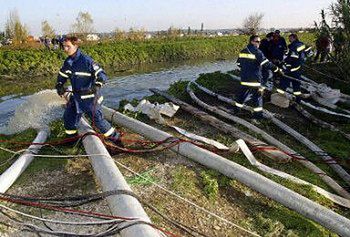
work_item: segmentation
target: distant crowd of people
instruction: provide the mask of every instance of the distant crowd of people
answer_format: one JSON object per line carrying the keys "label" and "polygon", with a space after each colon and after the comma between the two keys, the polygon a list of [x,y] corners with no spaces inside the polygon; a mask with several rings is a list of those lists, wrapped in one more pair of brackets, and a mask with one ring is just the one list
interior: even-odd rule
{"label": "distant crowd of people", "polygon": [[51,49],[56,50],[58,49],[63,50],[63,44],[65,37],[63,36],[56,36],[51,38],[47,36],[43,37],[41,37],[39,38],[41,43],[45,46],[46,49],[51,50]]}

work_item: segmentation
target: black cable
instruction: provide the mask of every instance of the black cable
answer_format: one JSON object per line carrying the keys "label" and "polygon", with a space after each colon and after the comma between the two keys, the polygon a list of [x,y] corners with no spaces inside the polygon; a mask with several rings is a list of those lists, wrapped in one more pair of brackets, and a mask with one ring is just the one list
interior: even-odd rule
{"label": "black cable", "polygon": [[114,191],[109,191],[96,194],[87,195],[83,195],[67,197],[55,198],[56,197],[50,198],[38,197],[32,198],[34,197],[29,197],[16,195],[4,193],[0,193],[0,196],[7,197],[18,200],[28,201],[49,204],[56,207],[73,207],[78,206],[92,202],[95,202],[103,199],[109,196],[116,195],[122,195],[122,194],[131,196],[139,200],[139,197],[131,191],[127,190],[112,190]]}
{"label": "black cable", "polygon": [[[107,229],[106,231],[103,231],[99,233],[93,234],[84,234],[70,233],[51,230],[47,230],[43,229],[40,227],[32,224],[24,223],[24,222],[17,219],[0,210],[0,212],[4,215],[9,219],[18,224],[27,227],[24,229],[22,229],[22,231],[26,231],[33,232],[40,236],[40,233],[50,234],[50,235],[66,237],[78,237],[76,236],[85,237],[99,236],[101,237],[105,236],[109,236],[119,232],[119,228],[115,228],[120,224],[125,222],[126,221],[122,221],[121,223],[114,224],[108,228]],[[124,229],[129,227],[127,224]]]}
{"label": "black cable", "polygon": [[[46,228],[50,230],[51,231],[55,231],[44,221],[42,221],[42,222]],[[40,213],[40,217],[43,218],[42,209],[39,209]]]}
{"label": "black cable", "polygon": [[156,208],[152,205],[148,203],[142,202],[142,204],[143,204],[149,208],[164,219],[175,226],[176,227],[184,231],[188,234],[192,236],[196,236],[189,231],[191,231],[202,236],[207,237],[209,237],[203,233],[200,232],[195,229],[184,224],[180,222],[169,218],[163,214]]}
{"label": "black cable", "polygon": [[[10,198],[18,200],[31,201],[42,203],[48,203],[54,206],[64,207],[79,206],[84,204],[93,202],[101,200],[109,196],[116,195],[128,195],[133,197],[137,199],[141,203],[149,208],[163,218],[168,222],[178,228],[192,236],[194,236],[191,231],[203,237],[207,237],[208,236],[196,230],[195,229],[175,220],[169,218],[165,215],[160,212],[157,208],[146,202],[142,200],[135,194],[131,191],[127,190],[112,190],[114,191],[109,191],[101,193],[95,194],[74,196],[61,198],[56,198],[28,197],[10,194],[0,193],[0,196],[10,197]],[[52,231],[53,230],[44,223],[46,227]],[[65,203],[56,203],[58,202],[63,202]],[[65,202],[72,202],[74,203],[67,203]]]}

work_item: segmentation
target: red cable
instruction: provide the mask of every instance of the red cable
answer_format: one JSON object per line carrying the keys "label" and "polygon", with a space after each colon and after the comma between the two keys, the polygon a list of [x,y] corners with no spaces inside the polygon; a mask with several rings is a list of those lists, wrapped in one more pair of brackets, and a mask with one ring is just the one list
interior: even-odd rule
{"label": "red cable", "polygon": [[[261,151],[276,150],[281,152],[291,157],[293,161],[294,160],[306,160],[305,158],[301,158],[297,156],[299,155],[294,155],[285,151],[279,149],[275,147],[257,147],[252,150],[254,151]],[[331,164],[337,164],[336,160],[334,158],[330,158],[332,159],[323,160],[322,163]]]}

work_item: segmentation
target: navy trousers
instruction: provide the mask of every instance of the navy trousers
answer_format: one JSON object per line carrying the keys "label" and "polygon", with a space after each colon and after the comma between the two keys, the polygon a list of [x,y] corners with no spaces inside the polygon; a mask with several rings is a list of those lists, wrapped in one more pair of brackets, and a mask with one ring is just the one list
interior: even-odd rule
{"label": "navy trousers", "polygon": [[93,124],[99,129],[100,133],[104,134],[107,137],[111,135],[114,131],[110,123],[104,118],[102,113],[100,104],[95,101],[95,97],[82,100],[77,100],[71,97],[67,105],[66,109],[64,113],[64,124],[67,133],[70,134],[67,131],[71,131],[73,134],[77,129],[78,124],[83,114],[85,114],[91,119]]}
{"label": "navy trousers", "polygon": [[240,85],[240,90],[235,100],[235,104],[237,108],[238,109],[242,107],[246,103],[251,100],[251,103],[254,111],[253,116],[253,117],[258,119],[262,118],[263,100],[262,96],[260,90],[259,92],[260,87],[251,87],[243,85]]}
{"label": "navy trousers", "polygon": [[[281,93],[285,93],[288,87],[290,87],[290,83],[291,85],[292,83],[293,93],[296,97],[296,101],[298,102],[300,101],[301,89],[301,82],[287,78],[288,77],[283,77],[280,82],[279,89],[281,89],[277,92]],[[289,73],[285,75],[298,79],[298,80],[302,80],[301,75],[300,73]]]}

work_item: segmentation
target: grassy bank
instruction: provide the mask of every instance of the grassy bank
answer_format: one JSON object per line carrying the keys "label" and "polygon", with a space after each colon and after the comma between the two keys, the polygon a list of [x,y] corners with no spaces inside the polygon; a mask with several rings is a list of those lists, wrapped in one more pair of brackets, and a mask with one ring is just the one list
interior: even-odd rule
{"label": "grassy bank", "polygon": [[[114,75],[117,71],[132,67],[136,65],[145,64],[152,64],[162,62],[175,62],[188,60],[205,59],[227,59],[236,57],[240,50],[246,45],[248,36],[229,36],[227,37],[205,38],[189,38],[169,39],[165,40],[155,39],[147,41],[129,41],[107,42],[90,45],[82,45],[82,50],[104,67],[110,76]],[[53,88],[55,81],[55,76],[66,56],[62,51],[50,51],[42,49],[28,49],[0,49],[0,87],[0,96],[17,93],[31,93],[46,88]],[[302,34],[301,39],[306,43],[312,44],[314,40],[314,34]]]}
{"label": "grassy bank", "polygon": [[[115,155],[116,160],[172,191],[221,216],[263,236],[338,236],[312,221],[265,197],[239,182],[228,178],[212,170],[208,169],[170,151],[163,151],[149,154],[132,154],[126,153]],[[247,234],[203,213],[171,196],[157,189],[153,185],[126,171],[121,169],[127,180],[136,194],[141,194],[143,200],[151,204],[172,218],[193,227],[211,236],[247,236]],[[47,185],[43,191],[48,194],[64,195],[81,189],[82,183],[76,180],[84,180],[83,193],[94,191],[93,172],[88,162],[83,171],[78,167],[80,161],[75,159],[68,161],[49,159],[36,159],[24,174],[20,181],[16,183],[13,190],[20,188],[28,183],[29,177],[42,172],[61,172],[63,179],[70,174],[65,173],[72,167],[76,175],[71,179],[76,181],[73,185],[68,185],[62,182],[59,186],[55,185]],[[269,104],[265,107],[283,116],[282,120],[343,161],[343,165],[349,170],[348,160],[350,149],[344,139],[335,133],[310,124],[291,109],[279,109]],[[249,164],[245,157],[239,153],[222,155],[227,158],[261,174],[349,218],[350,214],[348,209],[342,208],[320,195],[314,192],[310,187],[293,183],[274,176],[263,173]],[[166,119],[169,124],[181,127],[191,132],[211,138],[228,145],[233,143],[234,139],[195,119],[189,114],[180,110],[173,119]],[[267,121],[265,121],[259,126],[281,141],[310,159],[331,176],[338,180],[340,184],[344,185],[326,164],[320,163],[321,159]],[[312,173],[297,162],[279,163],[256,153],[257,158],[264,164],[283,171],[320,186],[330,191],[328,187],[317,175]],[[197,82],[224,95],[232,96],[234,90],[237,86],[237,82],[230,79],[229,75],[221,73],[212,73],[199,76]],[[170,87],[169,93],[186,101],[191,102],[185,91],[186,82],[177,82]],[[50,141],[56,141],[64,137],[62,121],[51,124],[52,133]],[[1,139],[15,139],[19,141],[32,141],[35,132],[31,130],[11,137],[2,136]],[[161,129],[178,136],[173,130],[168,127],[157,124],[140,114],[135,114],[136,118]],[[154,223],[163,227],[169,227],[159,216],[147,210]],[[209,103],[217,105],[217,101],[196,91],[197,96]],[[76,154],[80,151],[60,147],[56,147],[68,154]],[[151,96],[151,101],[165,102],[164,98],[157,96]],[[49,154],[58,154],[48,146],[42,153]],[[0,161],[4,161],[9,157],[9,153],[0,153]],[[249,120],[250,115],[242,113],[238,116]],[[34,181],[40,184],[46,182],[46,178]],[[350,132],[350,127],[346,124],[337,124],[343,126]],[[175,231],[179,236],[189,236],[184,233]],[[119,127],[129,136],[131,132]],[[245,128],[234,124],[238,128],[248,132]],[[3,144],[10,149],[15,148],[9,144]],[[133,139],[141,137],[134,135]],[[18,147],[14,150],[17,150],[25,147]],[[308,126],[298,126],[302,124]]]}
{"label": "grassy bank", "polygon": [[[82,45],[82,50],[103,66],[107,68],[114,67],[120,68],[121,67],[145,63],[149,63],[170,61],[176,61],[210,57],[213,58],[218,57],[222,58],[233,57],[245,44],[247,37],[243,36],[236,36],[232,37],[208,38],[187,38],[163,41],[165,40],[133,41],[128,41],[106,42],[90,45]],[[0,74],[20,76],[28,74],[39,75],[50,73],[56,73],[65,57],[62,51],[50,51],[42,49],[23,49],[17,50],[5,49],[0,51],[0,59],[3,62],[0,67]]]}
{"label": "grassy bank", "polygon": [[[317,224],[286,208],[279,204],[253,192],[253,199],[249,209],[244,208],[249,204],[239,198],[235,197],[234,203],[239,203],[240,207],[245,209],[246,218],[242,223],[246,223],[260,234],[264,236],[333,236],[333,234]],[[326,151],[335,157],[339,158],[338,162],[349,171],[350,170],[349,161],[350,149],[348,145],[348,141],[336,133],[312,124],[308,121],[304,119],[295,111],[291,108],[287,109],[281,109],[267,103],[266,108],[272,112],[282,116],[282,121],[286,123],[313,141]],[[244,156],[237,154],[225,156],[225,157],[253,170],[325,206],[349,218],[350,214],[349,210],[339,207],[320,195],[316,193],[309,187],[296,184],[271,175],[265,174],[249,164]],[[279,129],[272,123],[268,121],[263,121],[259,127],[306,157],[313,162],[342,185],[347,186],[337,176],[328,165],[321,162],[321,158],[317,156],[294,139],[289,136]],[[317,175],[312,173],[297,162],[285,163],[279,163],[257,154],[256,154],[261,162],[271,167],[288,173],[324,188],[332,192]],[[197,175],[198,182],[209,183],[211,187],[203,188],[202,192],[207,193],[208,198],[215,196],[217,198],[228,189],[244,192],[248,188],[234,181],[228,182],[222,182],[222,176],[214,174],[210,170],[208,176],[201,173]],[[229,75],[220,73],[213,73],[200,76],[197,82],[219,93],[232,97],[235,89],[239,84],[235,81],[231,80]],[[186,128],[190,131],[215,139],[228,145],[233,142],[232,138],[219,132],[213,132],[204,124],[200,122],[193,122],[193,117],[190,121],[185,122],[180,125]],[[169,93],[190,103],[192,102],[185,91],[186,82],[180,82],[175,84],[169,89]],[[223,106],[223,103],[217,101],[213,98],[209,98],[206,94],[196,91],[197,96],[209,104]],[[350,127],[345,123],[338,123],[337,126],[342,127],[344,131],[349,132]],[[243,112],[239,114],[239,117],[249,120],[251,115]],[[251,133],[245,128],[236,124],[234,126],[246,132]],[[328,119],[330,123],[332,118],[323,116],[323,119]],[[255,220],[249,224],[249,220]],[[208,195],[207,190],[211,190]],[[210,182],[206,181],[209,177]],[[299,126],[303,124],[308,126]]]}

